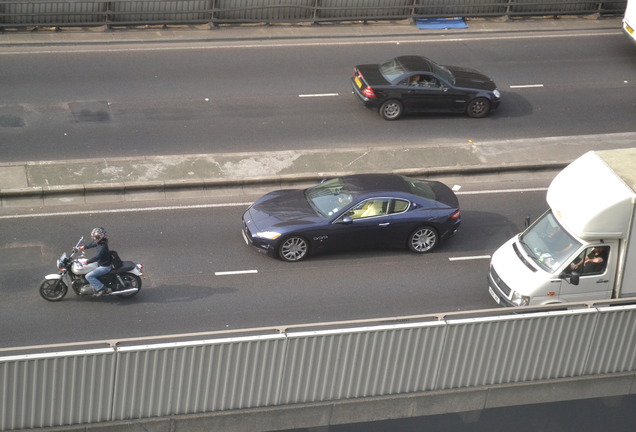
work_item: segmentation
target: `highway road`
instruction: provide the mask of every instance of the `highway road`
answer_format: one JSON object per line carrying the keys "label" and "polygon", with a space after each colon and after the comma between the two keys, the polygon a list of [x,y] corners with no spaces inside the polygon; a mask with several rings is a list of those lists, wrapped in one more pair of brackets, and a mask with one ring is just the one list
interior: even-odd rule
{"label": "highway road", "polygon": [[[43,160],[156,154],[207,153],[343,147],[375,145],[442,144],[459,142],[623,132],[634,132],[634,88],[636,84],[636,51],[617,27],[601,30],[524,33],[472,33],[457,37],[419,35],[397,39],[379,35],[376,40],[343,39],[263,41],[242,44],[219,42],[105,46],[28,46],[0,51],[0,93],[0,150],[3,161]],[[354,64],[380,62],[401,54],[423,54],[441,63],[475,67],[493,78],[503,93],[503,104],[492,117],[476,120],[458,116],[414,116],[395,122],[382,121],[377,114],[362,107],[352,94],[349,81]]]}
{"label": "highway road", "polygon": [[[487,256],[512,235],[522,229],[525,216],[538,217],[545,210],[545,189],[554,173],[544,172],[533,174],[449,178],[441,179],[451,186],[458,185],[463,224],[457,235],[429,254],[417,255],[404,250],[378,250],[317,256],[298,263],[286,263],[259,253],[245,244],[240,233],[240,217],[250,201],[238,202],[232,197],[163,202],[95,206],[88,209],[71,206],[43,209],[4,209],[0,215],[0,293],[2,300],[0,347],[7,347],[224,330],[471,310],[497,307],[486,290]],[[93,226],[104,226],[109,231],[111,248],[117,250],[123,258],[144,263],[147,273],[142,292],[132,299],[76,297],[71,290],[64,300],[52,304],[39,297],[38,287],[45,274],[56,272],[55,261],[64,251],[68,253],[80,236],[88,236]]]}

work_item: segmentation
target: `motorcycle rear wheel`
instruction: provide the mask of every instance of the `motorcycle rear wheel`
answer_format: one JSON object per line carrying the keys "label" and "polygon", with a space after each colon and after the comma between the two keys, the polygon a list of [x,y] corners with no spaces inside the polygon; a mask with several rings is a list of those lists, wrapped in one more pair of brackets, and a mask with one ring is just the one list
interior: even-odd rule
{"label": "motorcycle rear wheel", "polygon": [[48,279],[43,281],[40,285],[39,290],[40,294],[45,300],[53,302],[62,300],[65,296],[67,294],[68,288],[65,282],[56,279],[54,280]]}
{"label": "motorcycle rear wheel", "polygon": [[125,283],[124,289],[138,288],[138,291],[130,294],[123,294],[118,297],[128,298],[137,295],[141,288],[142,283],[141,278],[137,276],[132,274],[127,273],[121,275],[121,277]]}

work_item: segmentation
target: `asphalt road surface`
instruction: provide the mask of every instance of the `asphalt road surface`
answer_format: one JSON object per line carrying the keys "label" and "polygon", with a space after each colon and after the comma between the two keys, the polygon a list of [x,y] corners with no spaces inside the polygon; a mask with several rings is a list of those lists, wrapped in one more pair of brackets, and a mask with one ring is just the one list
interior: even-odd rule
{"label": "asphalt road surface", "polygon": [[[6,347],[223,330],[471,310],[496,307],[486,288],[488,257],[502,243],[521,229],[526,215],[538,216],[545,210],[545,189],[554,173],[540,173],[534,176],[524,174],[515,181],[500,177],[478,178],[472,184],[469,178],[445,180],[450,185],[459,184],[463,224],[457,235],[429,254],[417,255],[404,250],[376,250],[317,256],[298,263],[286,263],[259,253],[246,245],[241,236],[240,218],[248,203],[231,199],[198,200],[164,203],[146,203],[142,208],[105,206],[88,209],[68,207],[57,209],[4,211],[0,218],[0,294],[4,300],[0,319],[0,347]],[[38,287],[45,274],[56,273],[55,260],[64,252],[68,252],[82,235],[88,237],[93,226],[105,226],[110,235],[110,245],[125,259],[144,263],[147,274],[142,291],[132,299],[76,297],[71,290],[61,302],[47,302],[39,296]]]}
{"label": "asphalt road surface", "polygon": [[[634,131],[634,88],[636,84],[636,51],[618,28],[604,31],[497,34],[476,33],[450,38],[443,35],[406,37],[398,44],[379,37],[377,41],[334,38],[306,44],[302,41],[232,45],[216,42],[180,44],[127,45],[123,47],[58,47],[53,51],[39,47],[23,47],[20,52],[2,53],[0,116],[8,120],[0,127],[0,150],[4,161],[42,160],[158,154],[207,153],[343,147],[370,145],[440,144],[468,140],[494,140]],[[503,102],[497,113],[485,119],[470,119],[460,115],[411,116],[396,122],[384,122],[376,113],[364,108],[351,94],[350,77],[354,64],[381,62],[402,54],[424,54],[440,63],[475,67],[493,78],[503,93]]]}

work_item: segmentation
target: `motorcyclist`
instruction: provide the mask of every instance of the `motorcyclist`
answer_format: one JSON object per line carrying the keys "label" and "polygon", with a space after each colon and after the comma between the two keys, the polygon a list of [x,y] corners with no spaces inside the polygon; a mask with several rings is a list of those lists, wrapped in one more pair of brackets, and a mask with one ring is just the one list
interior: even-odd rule
{"label": "motorcyclist", "polygon": [[108,288],[104,289],[104,285],[98,278],[108,273],[111,269],[112,258],[109,251],[107,234],[103,227],[97,227],[92,230],[91,235],[94,241],[78,248],[79,250],[83,250],[97,247],[98,249],[96,255],[89,259],[83,259],[79,261],[84,265],[97,262],[98,267],[87,274],[86,277],[92,288],[95,296],[100,296],[106,293],[107,295]]}

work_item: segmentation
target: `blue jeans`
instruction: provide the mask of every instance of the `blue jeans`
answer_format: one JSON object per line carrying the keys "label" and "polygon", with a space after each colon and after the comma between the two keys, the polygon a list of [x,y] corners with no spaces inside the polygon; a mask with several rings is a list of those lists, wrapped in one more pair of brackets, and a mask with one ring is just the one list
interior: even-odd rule
{"label": "blue jeans", "polygon": [[103,283],[97,278],[106,274],[111,270],[110,266],[100,266],[86,275],[87,280],[96,291],[100,291],[104,287]]}

